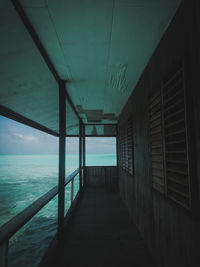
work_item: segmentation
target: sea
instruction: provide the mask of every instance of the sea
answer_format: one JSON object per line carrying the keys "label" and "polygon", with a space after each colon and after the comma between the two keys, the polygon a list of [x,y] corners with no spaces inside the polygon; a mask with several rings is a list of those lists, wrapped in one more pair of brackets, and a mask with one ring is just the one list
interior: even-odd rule
{"label": "sea", "polygon": [[[48,155],[0,155],[0,227],[52,188],[58,183],[58,155],[52,154]],[[37,267],[48,246],[52,240],[56,232],[57,222],[57,210],[58,198],[56,196],[44,207],[26,224],[9,240],[8,259],[8,267],[14,267],[18,266],[23,267]],[[116,165],[116,155],[112,154],[88,154],[86,158],[86,166],[111,166]],[[77,154],[68,154],[66,157],[66,177],[79,167],[79,159]],[[71,204],[71,188],[70,184],[65,189],[65,215]],[[74,198],[79,189],[79,177],[77,174],[74,184]]]}

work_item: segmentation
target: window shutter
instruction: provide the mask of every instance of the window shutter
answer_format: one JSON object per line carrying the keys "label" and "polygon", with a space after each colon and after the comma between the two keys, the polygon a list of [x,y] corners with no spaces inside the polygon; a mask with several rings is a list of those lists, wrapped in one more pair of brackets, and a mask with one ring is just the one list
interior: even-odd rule
{"label": "window shutter", "polygon": [[154,92],[150,98],[149,110],[150,138],[150,152],[151,162],[152,178],[153,188],[164,194],[165,188],[164,166],[163,151],[163,136],[162,115],[162,105],[161,90],[160,88]]}
{"label": "window shutter", "polygon": [[120,158],[119,163],[120,161],[120,167],[124,170],[128,172],[133,175],[134,171],[133,162],[133,130],[132,121],[133,120],[129,119],[126,124],[124,124],[121,128],[119,132],[119,154]]}
{"label": "window shutter", "polygon": [[190,209],[191,205],[190,179],[189,172],[189,165],[187,127],[185,85],[183,63],[162,83],[161,89],[156,90],[149,98],[149,114],[150,136],[150,151],[152,178],[153,188],[162,193],[167,197],[185,208]]}
{"label": "window shutter", "polygon": [[133,129],[132,120],[130,119],[127,124],[127,163],[128,163],[127,167],[127,171],[131,174],[133,175],[134,174],[133,165],[134,165],[133,162]]}
{"label": "window shutter", "polygon": [[164,114],[165,152],[166,178],[166,182],[167,196],[174,201],[178,203],[186,208],[190,208],[191,204],[190,187],[188,153],[187,140],[186,117],[186,109],[185,88],[183,67],[181,66],[170,78],[163,83],[163,110]]}

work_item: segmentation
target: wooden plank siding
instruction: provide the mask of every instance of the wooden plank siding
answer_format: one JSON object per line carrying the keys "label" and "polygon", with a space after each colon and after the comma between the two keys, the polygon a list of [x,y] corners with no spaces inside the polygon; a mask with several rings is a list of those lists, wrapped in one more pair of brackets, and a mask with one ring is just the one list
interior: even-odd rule
{"label": "wooden plank siding", "polygon": [[85,167],[85,182],[87,187],[104,187],[112,188],[116,189],[118,186],[118,181],[117,166],[89,166]]}

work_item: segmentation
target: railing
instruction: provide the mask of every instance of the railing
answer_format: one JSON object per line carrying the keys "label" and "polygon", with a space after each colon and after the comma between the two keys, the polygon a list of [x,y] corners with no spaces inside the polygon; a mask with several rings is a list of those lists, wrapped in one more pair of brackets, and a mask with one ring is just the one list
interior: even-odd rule
{"label": "railing", "polygon": [[[6,267],[8,263],[8,249],[9,239],[22,227],[37,213],[48,203],[58,194],[58,186],[55,186],[50,190],[18,214],[6,223],[0,228],[0,267]],[[74,189],[74,179],[77,175],[79,172],[79,168],[76,170],[66,178],[65,182],[65,186],[71,182],[71,205],[73,201]]]}

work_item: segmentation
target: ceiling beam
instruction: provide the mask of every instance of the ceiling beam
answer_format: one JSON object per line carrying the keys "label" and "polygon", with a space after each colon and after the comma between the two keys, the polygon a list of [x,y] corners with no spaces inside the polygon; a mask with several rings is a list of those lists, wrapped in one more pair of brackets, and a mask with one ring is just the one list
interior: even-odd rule
{"label": "ceiling beam", "polygon": [[[92,135],[86,134],[85,137],[115,137],[118,135],[102,135],[104,134],[98,135]],[[66,137],[79,137],[79,135],[66,134]]]}
{"label": "ceiling beam", "polygon": [[[59,86],[67,82],[63,80],[62,80],[59,75],[54,66],[54,65],[51,60],[39,37],[37,33],[31,23],[28,17],[19,1],[20,0],[11,0],[12,3],[21,19],[23,23],[30,35],[32,39],[39,51],[41,55],[58,84]],[[70,104],[73,110],[78,118],[81,119],[77,111],[76,110],[74,105],[68,93],[66,88],[65,87],[66,94],[66,98],[67,100]]]}
{"label": "ceiling beam", "polygon": [[8,108],[3,106],[4,105],[0,105],[0,115],[1,115],[10,119],[17,121],[26,125],[32,127],[36,129],[47,133],[54,136],[58,137],[59,135],[58,133],[36,122],[21,115]]}
{"label": "ceiling beam", "polygon": [[94,123],[90,122],[92,123],[84,123],[84,125],[89,126],[93,126],[93,125],[97,126],[101,125],[102,126],[106,125],[107,126],[116,126],[116,128],[118,124],[116,123],[112,123],[114,124],[110,123],[106,124],[108,123]]}
{"label": "ceiling beam", "polygon": [[76,110],[74,105],[67,91],[66,85],[66,81],[62,80],[59,81],[59,86],[63,87],[61,86],[64,84],[65,91],[65,95],[66,99],[69,103],[73,110],[79,120],[81,119],[77,111]]}
{"label": "ceiling beam", "polygon": [[22,6],[19,2],[18,0],[11,0],[12,3],[21,19],[24,25],[29,33],[31,37],[41,54],[49,69],[58,83],[59,83],[60,79],[60,78],[49,56],[45,49],[36,32],[29,19],[24,10]]}

